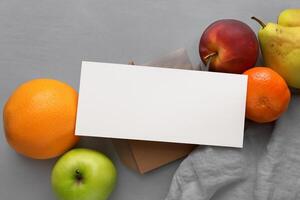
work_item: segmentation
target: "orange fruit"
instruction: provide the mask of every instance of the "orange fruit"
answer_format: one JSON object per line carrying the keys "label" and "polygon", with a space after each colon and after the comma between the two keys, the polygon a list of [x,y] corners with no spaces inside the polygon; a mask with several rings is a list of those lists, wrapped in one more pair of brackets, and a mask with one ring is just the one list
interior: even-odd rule
{"label": "orange fruit", "polygon": [[4,128],[6,138],[11,147],[15,149],[19,153],[32,158],[41,159],[46,159],[59,156],[78,142],[79,138],[74,134],[76,115],[78,94],[72,87],[60,81],[49,79],[36,79],[24,83],[15,90],[6,103],[3,112]]}
{"label": "orange fruit", "polygon": [[279,118],[282,113],[287,109],[291,96],[290,91],[284,79],[276,72],[269,68],[263,67],[255,67],[244,72],[245,75],[248,75],[247,102],[246,100],[246,117],[251,120],[261,123],[270,122],[275,120]]}

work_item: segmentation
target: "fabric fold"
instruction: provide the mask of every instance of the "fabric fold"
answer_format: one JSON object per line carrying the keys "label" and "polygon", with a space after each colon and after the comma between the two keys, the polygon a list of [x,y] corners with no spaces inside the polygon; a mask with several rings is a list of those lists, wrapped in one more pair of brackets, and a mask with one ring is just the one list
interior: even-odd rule
{"label": "fabric fold", "polygon": [[184,160],[175,173],[170,188],[169,192],[165,200],[259,200],[295,200],[300,199],[300,106],[299,104],[300,98],[297,94],[293,94],[291,102],[288,109],[281,118],[274,123],[260,124],[249,122],[245,131],[244,145],[243,149],[205,146],[201,146],[196,149]]}

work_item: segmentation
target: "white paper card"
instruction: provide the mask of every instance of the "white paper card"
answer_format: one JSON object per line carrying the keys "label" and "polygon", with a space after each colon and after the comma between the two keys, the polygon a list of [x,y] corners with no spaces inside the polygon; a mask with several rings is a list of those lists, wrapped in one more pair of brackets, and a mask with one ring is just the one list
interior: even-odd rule
{"label": "white paper card", "polygon": [[83,61],[82,65],[76,127],[76,135],[156,141],[224,146],[237,147],[243,147],[243,140],[246,94],[247,82],[247,76],[243,75],[176,69],[101,63]]}

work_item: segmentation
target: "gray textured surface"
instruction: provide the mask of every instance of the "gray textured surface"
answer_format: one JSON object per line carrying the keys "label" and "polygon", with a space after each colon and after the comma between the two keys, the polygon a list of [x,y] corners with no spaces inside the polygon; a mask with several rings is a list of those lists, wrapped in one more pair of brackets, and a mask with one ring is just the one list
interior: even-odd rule
{"label": "gray textured surface", "polygon": [[287,111],[275,124],[271,123],[262,125],[253,123],[249,123],[245,133],[244,148],[240,149],[213,147],[200,148],[196,150],[185,159],[180,166],[175,174],[167,200],[242,200],[296,200],[300,199],[300,147],[300,126],[299,122],[300,116],[300,101],[299,91],[298,94],[294,94]]}
{"label": "gray textured surface", "polygon": [[[143,63],[178,48],[183,47],[187,48],[191,58],[195,65],[199,62],[197,48],[200,35],[204,28],[213,21],[220,18],[235,18],[243,20],[257,30],[258,26],[248,18],[254,15],[266,20],[275,20],[278,12],[287,7],[299,7],[299,3],[294,1],[268,0],[264,1],[254,0],[217,0],[209,1],[189,0],[185,1],[175,0],[152,1],[148,0],[112,0],[108,1],[100,0],[46,0],[42,1],[34,0],[0,0],[0,93],[1,112],[4,103],[11,92],[17,85],[27,80],[38,77],[47,77],[62,80],[78,88],[80,65],[82,59],[94,61],[125,63],[130,59],[134,59],[136,63]],[[4,139],[1,121],[0,148],[0,199],[7,200],[47,200],[55,199],[50,188],[49,176],[55,160],[41,161],[28,159],[18,155],[11,150]],[[112,157],[117,163],[119,174],[119,181],[116,189],[111,198],[113,200],[148,200],[163,199],[167,192],[171,178],[179,162],[167,166],[152,173],[142,176],[128,170],[120,164],[108,141],[100,139],[86,138],[79,145],[102,150]]]}

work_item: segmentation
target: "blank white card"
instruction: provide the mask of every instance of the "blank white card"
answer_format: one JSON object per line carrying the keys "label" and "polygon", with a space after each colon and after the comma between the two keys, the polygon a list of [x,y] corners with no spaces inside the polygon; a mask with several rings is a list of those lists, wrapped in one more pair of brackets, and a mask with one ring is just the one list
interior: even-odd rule
{"label": "blank white card", "polygon": [[238,147],[243,147],[243,139],[247,81],[247,76],[243,75],[176,69],[101,63],[84,61],[82,64],[76,127],[76,135],[143,140],[223,146]]}

